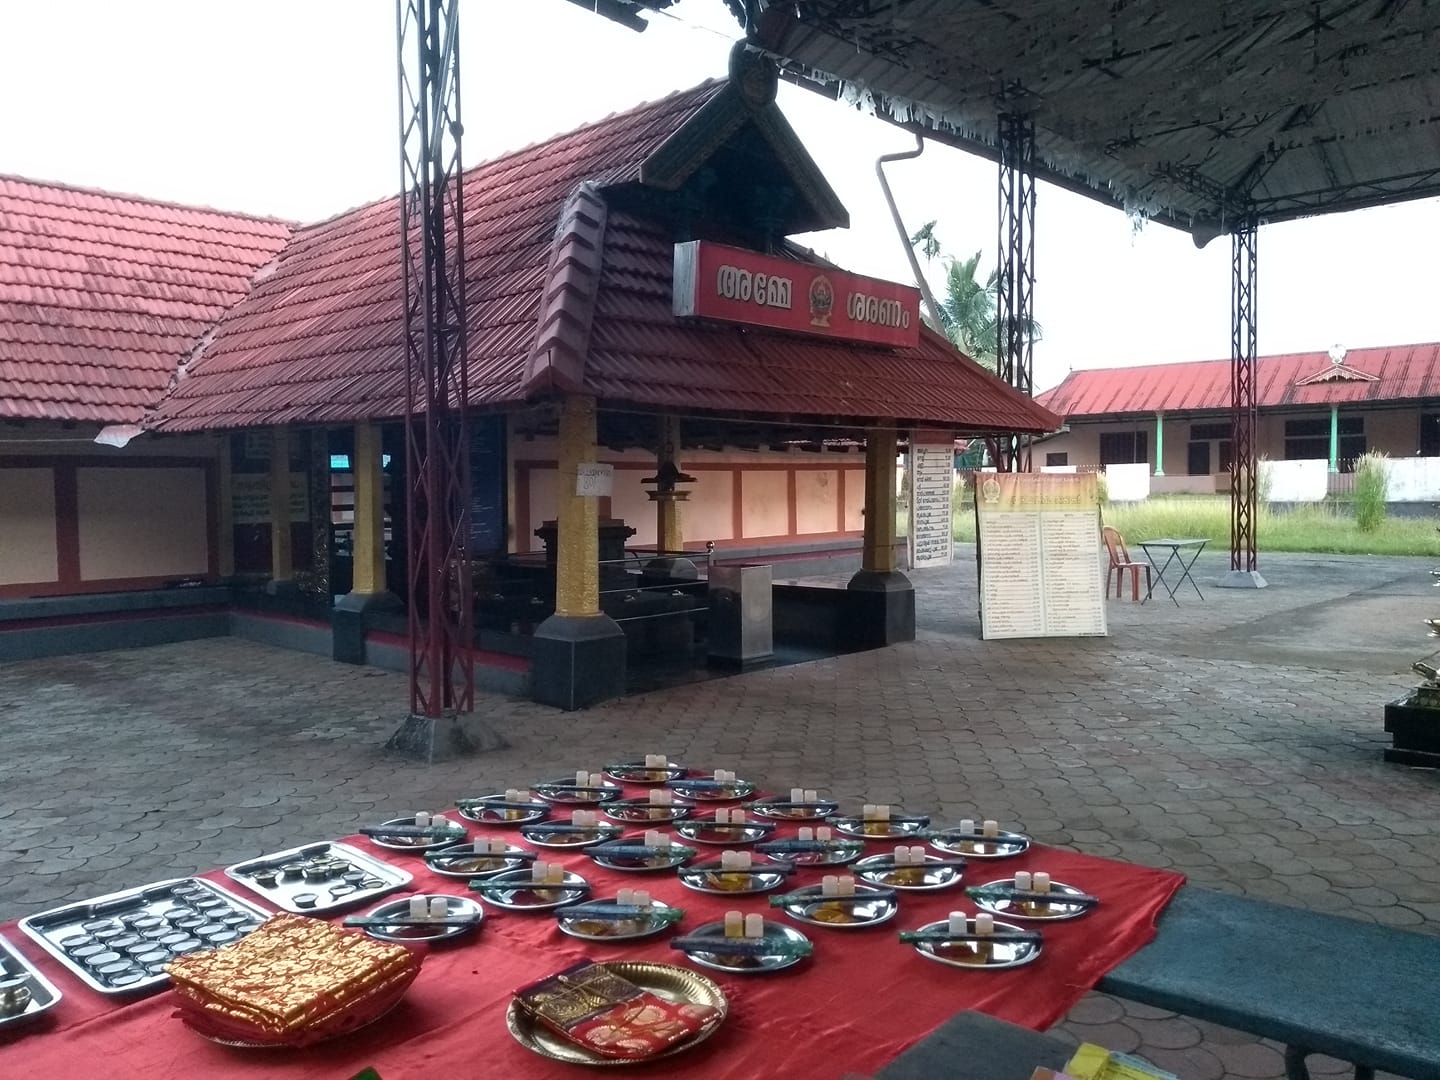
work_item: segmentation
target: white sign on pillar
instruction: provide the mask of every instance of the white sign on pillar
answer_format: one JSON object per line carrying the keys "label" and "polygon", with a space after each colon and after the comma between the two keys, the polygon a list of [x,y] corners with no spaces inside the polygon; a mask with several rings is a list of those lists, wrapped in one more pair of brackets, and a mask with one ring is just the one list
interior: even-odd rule
{"label": "white sign on pillar", "polygon": [[584,497],[606,497],[612,495],[613,483],[613,466],[608,464],[580,463],[577,468],[576,495]]}
{"label": "white sign on pillar", "polygon": [[952,515],[954,464],[954,445],[952,440],[943,444],[912,444],[911,461],[910,536],[912,568],[949,566],[953,560],[953,534]]}

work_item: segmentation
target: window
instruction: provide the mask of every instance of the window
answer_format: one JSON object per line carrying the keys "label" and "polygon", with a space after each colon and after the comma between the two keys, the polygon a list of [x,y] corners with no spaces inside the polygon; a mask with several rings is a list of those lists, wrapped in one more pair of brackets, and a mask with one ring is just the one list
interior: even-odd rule
{"label": "window", "polygon": [[[1309,459],[1328,460],[1330,453],[1330,418],[1286,420],[1285,424],[1285,456],[1286,460]],[[1342,471],[1353,471],[1353,461],[1367,451],[1363,417],[1338,417],[1339,446],[1338,451]]]}
{"label": "window", "polygon": [[1204,441],[1215,441],[1229,439],[1232,434],[1232,425],[1228,422],[1191,424],[1190,429],[1190,438],[1191,442]]}
{"label": "window", "polygon": [[1187,465],[1188,474],[1193,476],[1202,475],[1209,475],[1211,471],[1212,449],[1210,441],[1192,441],[1188,444]]}
{"label": "window", "polygon": [[1045,463],[1047,467],[1060,466],[1068,466],[1068,452],[1047,452]]}
{"label": "window", "polygon": [[1148,461],[1148,440],[1146,431],[1134,431],[1130,432],[1109,432],[1100,434],[1100,465],[1134,463],[1144,463]]}
{"label": "window", "polygon": [[1423,457],[1435,457],[1440,456],[1440,414],[1422,414],[1420,421],[1420,452]]}

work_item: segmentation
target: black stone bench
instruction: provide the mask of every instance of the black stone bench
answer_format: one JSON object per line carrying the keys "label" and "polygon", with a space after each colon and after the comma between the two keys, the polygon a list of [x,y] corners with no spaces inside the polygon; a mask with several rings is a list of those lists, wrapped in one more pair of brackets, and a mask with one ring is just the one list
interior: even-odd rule
{"label": "black stone bench", "polygon": [[1440,1080],[1440,937],[1409,932],[1186,886],[1180,890],[1162,915],[1155,940],[1101,979],[1096,989],[1116,996],[1237,1029],[1286,1044],[1287,1077],[1307,1080],[1306,1057],[1317,1052],[1354,1064],[1357,1080],[1368,1080],[1377,1069],[1418,1080]]}
{"label": "black stone bench", "polygon": [[1037,1066],[1061,1070],[1076,1048],[1064,1041],[975,1012],[963,1012],[948,1020],[923,1040],[899,1056],[875,1074],[875,1080],[1028,1080]]}

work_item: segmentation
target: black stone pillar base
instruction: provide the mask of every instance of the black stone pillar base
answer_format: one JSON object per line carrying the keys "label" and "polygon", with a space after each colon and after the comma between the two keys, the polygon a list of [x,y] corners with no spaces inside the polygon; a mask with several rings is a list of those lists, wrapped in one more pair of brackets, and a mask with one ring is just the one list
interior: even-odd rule
{"label": "black stone pillar base", "polygon": [[530,683],[532,701],[569,710],[580,709],[624,694],[626,679],[626,637],[619,625],[607,615],[569,616],[555,614],[538,625],[532,639]]}
{"label": "black stone pillar base", "polygon": [[448,712],[440,718],[411,715],[385,744],[385,749],[432,764],[503,748],[508,745],[500,735],[473,714]]}
{"label": "black stone pillar base", "polygon": [[332,657],[335,661],[359,665],[366,662],[364,637],[365,631],[365,614],[370,611],[397,611],[403,606],[397,596],[388,592],[369,594],[350,592],[336,601],[332,610]]}
{"label": "black stone pillar base", "polygon": [[884,572],[863,570],[856,573],[848,583],[843,615],[838,636],[841,647],[856,649],[874,648],[915,639],[916,629],[914,589],[908,578],[899,571]]}
{"label": "black stone pillar base", "polygon": [[1384,709],[1384,730],[1392,735],[1392,748],[1385,751],[1384,756],[1386,761],[1413,766],[1440,767],[1440,708],[1416,703],[1415,695],[1411,695],[1386,705]]}

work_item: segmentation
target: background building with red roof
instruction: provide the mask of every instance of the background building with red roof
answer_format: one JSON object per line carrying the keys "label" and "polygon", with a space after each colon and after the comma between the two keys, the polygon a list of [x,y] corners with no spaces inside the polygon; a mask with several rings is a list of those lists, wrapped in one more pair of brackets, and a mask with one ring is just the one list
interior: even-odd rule
{"label": "background building with red roof", "polygon": [[[1432,343],[1262,356],[1256,364],[1257,454],[1276,460],[1327,460],[1335,472],[1349,472],[1356,458],[1371,449],[1397,457],[1440,457],[1440,344]],[[1084,466],[1148,462],[1156,477],[1151,490],[1227,491],[1230,460],[1230,360],[1078,370],[1036,400],[1065,418],[1065,430],[1036,446],[1036,464]]]}

